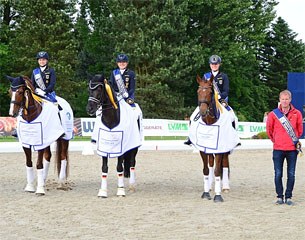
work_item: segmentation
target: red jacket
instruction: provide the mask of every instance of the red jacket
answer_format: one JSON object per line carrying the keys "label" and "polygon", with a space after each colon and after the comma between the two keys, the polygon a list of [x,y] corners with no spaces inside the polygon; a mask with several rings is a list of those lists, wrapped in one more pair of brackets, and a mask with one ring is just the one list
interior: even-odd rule
{"label": "red jacket", "polygon": [[[276,116],[273,111],[268,114],[268,116],[266,124],[266,130],[269,137],[273,143],[273,149],[278,150],[294,150],[296,149],[294,144],[291,138]],[[301,112],[295,108],[291,103],[290,105],[290,109],[288,113],[286,116],[293,128],[297,137],[299,138],[302,135],[303,131],[303,121]],[[282,113],[281,107],[280,105],[279,108]]]}

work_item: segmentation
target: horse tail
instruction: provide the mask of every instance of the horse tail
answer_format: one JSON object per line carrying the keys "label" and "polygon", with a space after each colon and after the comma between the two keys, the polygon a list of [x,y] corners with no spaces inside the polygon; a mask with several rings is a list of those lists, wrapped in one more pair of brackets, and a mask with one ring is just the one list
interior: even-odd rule
{"label": "horse tail", "polygon": [[55,163],[57,171],[57,175],[59,176],[61,167],[61,162],[62,160],[66,160],[67,163],[66,168],[66,177],[70,176],[69,175],[69,150],[68,152],[69,146],[69,140],[65,140],[65,139],[60,138],[57,140],[56,149],[56,159]]}

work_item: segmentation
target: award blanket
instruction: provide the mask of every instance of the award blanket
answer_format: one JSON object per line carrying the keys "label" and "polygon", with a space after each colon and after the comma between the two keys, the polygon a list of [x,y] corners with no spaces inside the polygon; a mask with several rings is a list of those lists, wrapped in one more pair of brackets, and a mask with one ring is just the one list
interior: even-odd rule
{"label": "award blanket", "polygon": [[73,137],[74,119],[73,111],[69,103],[64,99],[58,96],[56,96],[56,100],[57,100],[62,109],[63,110],[59,111],[61,119],[62,126],[65,132],[65,134],[63,137],[63,139],[67,140],[71,140]]}
{"label": "award blanket", "polygon": [[[119,101],[120,111],[120,121],[119,125],[112,129],[110,129],[103,124],[101,120],[101,116],[97,116],[95,122],[94,128],[92,136],[92,140],[96,141],[97,147],[97,153],[99,156],[110,157],[117,157],[122,155],[126,152],[134,148],[141,146],[142,134],[142,112],[138,105],[136,107],[132,107],[123,100]],[[138,119],[140,124],[140,130],[138,124]]]}
{"label": "award blanket", "polygon": [[24,147],[29,148],[32,146],[35,151],[43,149],[49,146],[54,142],[62,135],[65,133],[64,129],[61,124],[58,114],[58,107],[50,102],[44,102],[41,114],[37,118],[31,122],[27,122],[20,116],[18,116],[17,121],[17,129],[18,133],[19,141]]}
{"label": "award blanket", "polygon": [[223,153],[232,151],[237,145],[240,141],[236,130],[233,128],[232,123],[236,120],[235,115],[228,111],[221,105],[222,109],[219,120],[215,123],[211,125],[206,125],[200,117],[195,122],[194,120],[196,116],[199,112],[199,107],[197,107],[191,117],[191,123],[190,128],[189,137],[194,146],[200,151],[207,153]]}

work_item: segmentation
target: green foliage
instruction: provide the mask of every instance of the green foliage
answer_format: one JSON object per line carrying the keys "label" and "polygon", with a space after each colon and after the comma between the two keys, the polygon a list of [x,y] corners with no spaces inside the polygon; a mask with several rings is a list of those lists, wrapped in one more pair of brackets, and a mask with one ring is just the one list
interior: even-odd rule
{"label": "green foliage", "polygon": [[277,105],[279,92],[280,93],[282,90],[287,89],[287,78],[288,72],[305,72],[305,47],[303,42],[295,40],[297,34],[292,31],[287,24],[282,18],[278,18],[276,22],[271,25],[272,27],[268,33],[264,47],[262,50],[262,54],[261,57],[263,60],[262,76],[266,82],[266,84],[270,90],[270,97],[268,101],[267,100],[269,109],[274,109]]}
{"label": "green foliage", "polygon": [[280,18],[272,24],[275,17],[274,7],[276,0],[243,1],[235,0],[192,0],[186,1],[164,0],[152,0],[148,1],[138,0],[82,0],[79,4],[79,10],[76,14],[76,0],[25,0],[21,1],[1,1],[0,8],[0,89],[1,99],[0,114],[7,112],[9,100],[7,93],[8,83],[4,76],[31,75],[32,69],[37,66],[35,55],[40,50],[47,50],[51,56],[50,65],[55,68],[57,75],[56,93],[70,102],[76,117],[86,116],[87,92],[87,79],[94,74],[103,73],[108,79],[112,69],[117,67],[114,60],[118,53],[126,53],[130,58],[129,67],[135,71],[137,76],[136,100],[140,103],[145,118],[183,119],[185,115],[190,115],[197,104],[197,88],[196,75],[202,75],[210,70],[208,62],[209,55],[218,54],[224,59],[220,70],[227,73],[230,80],[229,104],[233,107],[240,121],[261,121],[265,112],[275,107],[279,91],[286,87],[287,72],[304,72],[305,64],[304,43],[295,40],[296,34],[292,32],[286,22]]}

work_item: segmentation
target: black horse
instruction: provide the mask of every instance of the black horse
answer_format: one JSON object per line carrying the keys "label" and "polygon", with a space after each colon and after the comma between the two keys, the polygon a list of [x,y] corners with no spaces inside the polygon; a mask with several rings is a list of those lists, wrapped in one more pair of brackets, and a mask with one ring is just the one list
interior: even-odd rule
{"label": "black horse", "polygon": [[[118,100],[116,94],[110,85],[108,84],[106,79],[104,79],[103,75],[96,75],[89,81],[89,94],[88,103],[86,108],[87,112],[91,117],[97,115],[95,126],[96,129],[101,120],[103,125],[111,131],[111,130],[116,128],[120,123],[122,121],[126,121],[126,119],[123,119],[121,115],[121,104]],[[136,155],[138,151],[138,146],[131,149],[129,149],[124,153],[118,157],[117,166],[118,183],[117,196],[125,196],[124,177],[129,178],[129,190],[135,191],[135,175]],[[108,161],[108,156],[102,156],[102,176],[101,187],[98,193],[98,197],[106,198],[108,197],[107,190]],[[126,108],[130,108],[127,116],[131,116],[136,113],[129,104]],[[137,123],[137,128],[140,134],[141,129],[140,124],[141,119],[138,119]]]}

